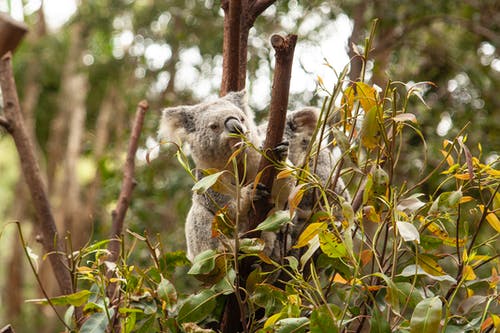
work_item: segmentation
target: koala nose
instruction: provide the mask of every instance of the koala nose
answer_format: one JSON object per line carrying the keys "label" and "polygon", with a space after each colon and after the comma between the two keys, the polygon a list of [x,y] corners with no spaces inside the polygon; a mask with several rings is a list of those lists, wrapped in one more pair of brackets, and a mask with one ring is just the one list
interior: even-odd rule
{"label": "koala nose", "polygon": [[244,134],[244,129],[243,125],[238,119],[234,117],[229,117],[225,122],[225,127],[228,131],[229,133],[236,134]]}

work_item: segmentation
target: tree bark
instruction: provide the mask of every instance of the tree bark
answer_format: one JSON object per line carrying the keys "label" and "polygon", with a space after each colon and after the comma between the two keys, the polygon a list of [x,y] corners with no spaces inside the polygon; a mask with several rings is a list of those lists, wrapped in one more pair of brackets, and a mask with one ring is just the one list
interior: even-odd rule
{"label": "tree bark", "polygon": [[[289,35],[284,38],[278,35],[273,35],[270,42],[275,50],[276,65],[274,74],[268,126],[266,132],[266,138],[263,147],[263,151],[267,155],[278,145],[282,143],[288,105],[288,100],[294,51],[297,39],[297,35]],[[264,156],[260,159],[259,170],[263,172],[260,181],[264,185],[272,192],[272,187],[277,171],[272,165],[269,159]],[[255,210],[249,220],[248,230],[254,229],[259,223],[263,221],[272,206],[266,199],[261,199],[255,205]]]}
{"label": "tree bark", "polygon": [[24,23],[17,21],[13,19],[8,15],[0,12],[0,58],[9,51],[13,52],[29,29]]}
{"label": "tree bark", "polygon": [[36,212],[42,235],[42,243],[46,252],[50,253],[49,258],[59,286],[63,294],[69,294],[73,292],[72,280],[69,270],[67,269],[68,263],[60,236],[57,230],[47,194],[45,185],[42,179],[39,166],[35,156],[33,145],[26,130],[20,108],[13,73],[10,53],[7,53],[0,62],[0,81],[4,103],[4,113],[9,125],[9,131],[13,138],[20,158],[21,169],[29,189]]}
{"label": "tree bark", "polygon": [[224,26],[223,53],[223,66],[222,81],[220,95],[223,96],[232,91],[238,91],[244,89],[246,84],[247,52],[248,48],[248,39],[249,31],[253,26],[257,17],[266,9],[277,0],[222,0],[221,6],[225,13]]}

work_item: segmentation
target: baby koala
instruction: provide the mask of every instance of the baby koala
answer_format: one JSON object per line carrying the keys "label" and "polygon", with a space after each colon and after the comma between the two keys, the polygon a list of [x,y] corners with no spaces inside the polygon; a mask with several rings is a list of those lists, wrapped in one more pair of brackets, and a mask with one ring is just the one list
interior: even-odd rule
{"label": "baby koala", "polygon": [[[343,180],[339,177],[334,188],[332,184],[336,169],[338,165],[338,161],[333,152],[331,145],[323,139],[318,151],[319,134],[311,146],[311,141],[319,121],[320,113],[319,109],[312,107],[304,107],[304,108],[289,112],[287,114],[283,140],[289,142],[288,160],[294,167],[306,169],[310,175],[314,176],[320,186],[329,192],[330,196],[333,200],[337,200],[333,195],[339,195],[347,201],[351,200],[350,196],[345,187]],[[307,188],[297,209],[292,228],[290,230],[292,242],[296,242],[298,237],[305,227],[309,219],[316,209],[315,205],[317,201],[317,191],[313,188]],[[259,133],[263,134],[268,123],[265,123],[259,126]],[[328,131],[326,131],[325,136],[328,136]],[[290,246],[294,244],[287,244]]]}
{"label": "baby koala", "polygon": [[[215,216],[223,207],[229,220],[234,221],[238,215],[240,225],[247,225],[247,216],[252,203],[253,181],[256,175],[261,155],[251,146],[260,147],[260,140],[253,116],[248,106],[245,91],[229,93],[225,96],[214,101],[206,102],[191,106],[180,106],[167,108],[163,110],[161,121],[158,133],[159,139],[176,142],[183,142],[189,145],[191,155],[196,167],[197,178],[201,180],[201,170],[208,169],[216,169],[220,171],[226,171],[219,179],[219,185],[217,191],[211,188],[202,194],[193,193],[192,204],[186,219],[185,230],[187,245],[187,258],[192,261],[201,252],[219,247],[220,241],[213,233],[212,227]],[[241,190],[239,203],[236,199],[237,182],[234,171],[234,164],[231,159],[235,157],[240,184],[247,184]],[[233,154],[239,149],[243,150],[237,154]],[[251,144],[247,145],[244,140]]]}

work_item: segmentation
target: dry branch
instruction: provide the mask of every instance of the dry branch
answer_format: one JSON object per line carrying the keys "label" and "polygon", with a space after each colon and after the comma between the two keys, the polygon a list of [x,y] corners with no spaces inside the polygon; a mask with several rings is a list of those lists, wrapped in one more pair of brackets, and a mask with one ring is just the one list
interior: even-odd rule
{"label": "dry branch", "polygon": [[19,155],[22,172],[30,192],[42,235],[42,243],[46,252],[50,253],[49,258],[56,278],[59,286],[63,294],[69,294],[73,292],[72,280],[70,272],[67,267],[68,263],[60,236],[57,231],[45,185],[43,181],[38,163],[35,156],[35,152],[26,130],[20,108],[14,79],[11,58],[11,53],[9,52],[0,60],[0,83],[3,95],[5,120],[9,123],[7,127],[12,136]]}

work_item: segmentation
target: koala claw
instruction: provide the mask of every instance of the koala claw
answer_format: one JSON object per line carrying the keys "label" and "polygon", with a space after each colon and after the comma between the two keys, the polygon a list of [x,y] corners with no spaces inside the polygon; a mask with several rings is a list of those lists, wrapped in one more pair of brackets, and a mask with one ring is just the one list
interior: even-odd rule
{"label": "koala claw", "polygon": [[285,140],[285,141],[280,142],[277,146],[272,149],[272,154],[276,161],[284,161],[287,159],[289,150],[289,142]]}
{"label": "koala claw", "polygon": [[261,183],[258,183],[255,188],[255,191],[252,199],[254,200],[252,201],[257,201],[263,199],[268,198],[271,196],[271,192],[270,192],[268,187],[265,185]]}

